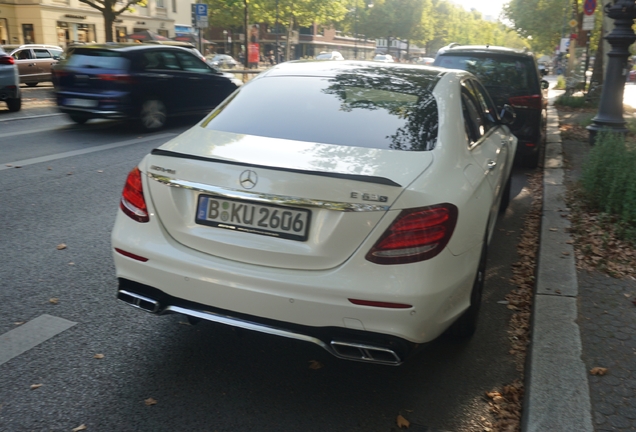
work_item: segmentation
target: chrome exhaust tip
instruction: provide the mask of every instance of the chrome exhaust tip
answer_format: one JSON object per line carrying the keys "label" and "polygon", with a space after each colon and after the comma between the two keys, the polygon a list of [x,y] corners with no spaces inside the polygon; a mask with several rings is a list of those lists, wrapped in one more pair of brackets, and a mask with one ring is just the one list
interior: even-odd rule
{"label": "chrome exhaust tip", "polygon": [[330,344],[333,352],[337,357],[348,360],[352,360],[389,365],[400,365],[402,361],[395,351],[386,348],[363,344],[339,341],[331,341]]}
{"label": "chrome exhaust tip", "polygon": [[119,299],[136,308],[144,310],[151,313],[157,313],[160,309],[160,305],[158,301],[149,298],[138,294],[129,292],[124,290],[118,290],[117,297]]}

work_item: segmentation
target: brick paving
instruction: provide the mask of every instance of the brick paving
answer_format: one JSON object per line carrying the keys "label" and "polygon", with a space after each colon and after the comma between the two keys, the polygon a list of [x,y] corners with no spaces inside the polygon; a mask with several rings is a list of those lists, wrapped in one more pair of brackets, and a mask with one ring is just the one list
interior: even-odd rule
{"label": "brick paving", "polygon": [[[636,281],[630,278],[622,279],[615,279],[599,272],[578,271],[578,322],[583,350],[582,359],[588,371],[596,367],[608,368],[606,375],[588,375],[593,423],[596,432],[616,431],[621,432],[636,431],[636,305],[631,301],[636,300]],[[563,148],[565,165],[566,184],[574,182],[579,178],[581,167],[590,149],[587,143],[563,140]]]}

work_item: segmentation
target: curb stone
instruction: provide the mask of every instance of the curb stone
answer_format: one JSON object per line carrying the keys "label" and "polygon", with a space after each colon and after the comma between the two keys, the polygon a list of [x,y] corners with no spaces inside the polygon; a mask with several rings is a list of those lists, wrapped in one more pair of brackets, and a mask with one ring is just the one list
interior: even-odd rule
{"label": "curb stone", "polygon": [[564,431],[593,432],[589,386],[586,369],[581,357],[582,353],[581,335],[577,322],[577,306],[578,284],[573,246],[566,243],[570,238],[568,231],[571,222],[562,216],[568,212],[564,199],[565,192],[561,138],[558,126],[558,111],[551,105],[548,109],[548,136],[545,155],[543,187],[543,205],[539,252],[537,260],[537,278],[531,327],[532,337],[528,352],[526,371],[526,390],[521,429],[526,432]]}

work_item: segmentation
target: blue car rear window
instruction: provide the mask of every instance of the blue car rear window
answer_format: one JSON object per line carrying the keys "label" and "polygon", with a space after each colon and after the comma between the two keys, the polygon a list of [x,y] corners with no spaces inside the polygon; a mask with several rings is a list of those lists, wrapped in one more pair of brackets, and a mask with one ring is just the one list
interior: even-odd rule
{"label": "blue car rear window", "polygon": [[96,68],[103,69],[124,70],[128,69],[130,61],[118,52],[107,50],[85,49],[76,49],[71,55],[66,62],[66,66],[80,68]]}

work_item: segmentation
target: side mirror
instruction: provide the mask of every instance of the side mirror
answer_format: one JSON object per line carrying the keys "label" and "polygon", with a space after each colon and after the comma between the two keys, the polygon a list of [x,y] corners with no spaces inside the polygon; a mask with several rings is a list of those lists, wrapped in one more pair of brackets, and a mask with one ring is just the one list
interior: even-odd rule
{"label": "side mirror", "polygon": [[549,83],[548,81],[544,80],[542,80],[541,83],[541,88],[544,89],[549,89],[550,84]]}
{"label": "side mirror", "polygon": [[516,118],[516,114],[514,110],[510,105],[506,104],[504,104],[504,105],[499,116],[501,120],[501,123],[505,125],[512,125],[514,122]]}

